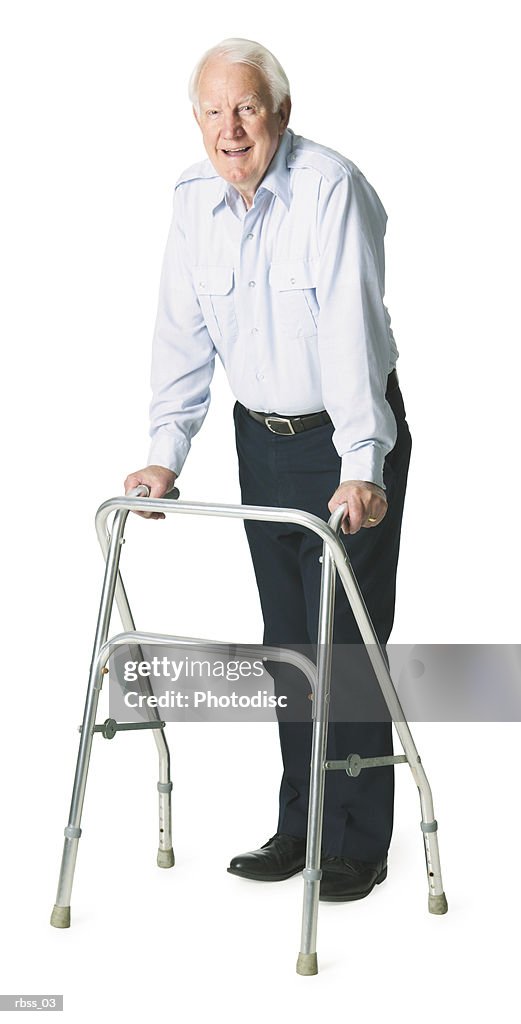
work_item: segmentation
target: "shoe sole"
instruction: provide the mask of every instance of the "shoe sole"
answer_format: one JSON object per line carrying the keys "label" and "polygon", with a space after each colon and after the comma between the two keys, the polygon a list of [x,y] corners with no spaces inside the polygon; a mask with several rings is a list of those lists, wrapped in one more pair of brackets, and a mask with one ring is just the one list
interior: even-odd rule
{"label": "shoe sole", "polygon": [[323,895],[321,892],[318,899],[322,902],[345,902],[354,901],[365,897],[370,894],[375,886],[382,883],[387,878],[387,867],[385,867],[370,888],[363,892],[355,894],[345,895]]}
{"label": "shoe sole", "polygon": [[295,875],[302,872],[306,864],[303,864],[287,873],[274,875],[275,874],[265,875],[255,874],[237,870],[230,867],[227,868],[227,872],[242,878],[246,878],[252,880],[261,881],[265,882],[286,880]]}

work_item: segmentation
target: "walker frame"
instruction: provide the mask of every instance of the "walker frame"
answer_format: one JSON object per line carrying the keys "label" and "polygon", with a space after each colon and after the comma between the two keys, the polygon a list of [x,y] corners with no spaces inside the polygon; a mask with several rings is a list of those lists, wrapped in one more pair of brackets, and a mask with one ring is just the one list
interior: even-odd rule
{"label": "walker frame", "polygon": [[[313,692],[313,719],[307,837],[300,947],[296,970],[302,976],[318,974],[316,942],[321,871],[320,865],[325,779],[326,770],[344,770],[352,777],[373,766],[408,763],[419,791],[422,829],[428,881],[428,911],[439,916],[448,910],[442,883],[437,833],[431,790],[361,592],[344,547],[338,535],[347,506],[338,506],[327,523],[318,517],[299,509],[177,501],[178,489],[161,499],[148,498],[148,488],[142,485],[124,496],[110,499],[102,504],[96,513],[96,529],[105,560],[105,570],[90,671],[68,823],[64,831],[65,838],[57,894],[50,922],[56,928],[70,927],[70,903],[78,846],[81,833],[81,819],[94,732],[102,732],[109,739],[120,729],[152,729],[159,756],[159,840],[157,866],[168,869],[176,863],[172,845],[170,755],[158,709],[148,708],[149,722],[119,723],[109,718],[102,726],[96,724],[98,702],[108,659],[115,645],[151,643],[185,647],[192,644],[207,652],[223,651],[223,642],[142,632],[136,629],[119,569],[126,520],[130,511],[158,512],[292,523],[315,532],[323,542],[316,667],[303,654],[287,649],[234,645],[238,652],[243,646],[250,655],[292,662],[305,673]],[[336,571],[340,577],[385,701],[405,754],[361,759],[354,751],[341,761],[326,761]],[[114,600],[125,632],[107,638]],[[110,514],[115,512],[110,534],[106,528]]]}

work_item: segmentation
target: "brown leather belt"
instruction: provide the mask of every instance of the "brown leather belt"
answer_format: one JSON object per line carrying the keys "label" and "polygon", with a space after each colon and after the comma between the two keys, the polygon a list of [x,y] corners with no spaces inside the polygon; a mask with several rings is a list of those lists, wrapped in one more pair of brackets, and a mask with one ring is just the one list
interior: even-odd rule
{"label": "brown leather belt", "polygon": [[[284,416],[274,413],[266,414],[247,409],[248,414],[256,421],[263,424],[267,429],[276,434],[293,435],[331,422],[331,418],[325,410],[301,416]],[[397,371],[394,368],[388,376],[386,396],[399,386]]]}

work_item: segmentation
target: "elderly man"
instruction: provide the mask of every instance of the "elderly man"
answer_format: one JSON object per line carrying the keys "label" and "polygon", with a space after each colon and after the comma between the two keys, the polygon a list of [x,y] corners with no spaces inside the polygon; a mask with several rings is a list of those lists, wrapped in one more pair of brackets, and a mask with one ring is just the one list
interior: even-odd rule
{"label": "elderly man", "polygon": [[[395,368],[398,354],[383,299],[385,210],[359,168],[338,153],[295,134],[288,128],[291,104],[288,79],[276,58],[257,42],[231,38],[205,52],[190,81],[190,96],[208,158],[183,172],[175,187],[173,220],[165,254],[153,348],[150,465],[126,477],[125,489],[147,483],[152,497],[161,497],[172,488],[208,408],[216,352],[222,361],[236,400],[234,417],[243,503],[302,508],[324,519],[341,503],[348,504],[341,534],[381,643],[386,644],[393,624],[397,560],[411,442]],[[364,897],[385,878],[393,815],[394,779],[392,766],[364,770],[357,779],[339,771],[327,773],[320,899],[340,902]],[[317,537],[288,524],[245,523],[264,617],[264,643],[280,647],[316,643],[321,547]],[[310,721],[278,721],[283,763],[277,832],[262,848],[232,858],[229,872],[265,882],[286,879],[304,868],[311,733]],[[352,751],[367,756],[393,753],[390,721],[330,722],[328,757],[344,758]],[[335,645],[361,645],[361,637],[341,587],[335,604]]]}

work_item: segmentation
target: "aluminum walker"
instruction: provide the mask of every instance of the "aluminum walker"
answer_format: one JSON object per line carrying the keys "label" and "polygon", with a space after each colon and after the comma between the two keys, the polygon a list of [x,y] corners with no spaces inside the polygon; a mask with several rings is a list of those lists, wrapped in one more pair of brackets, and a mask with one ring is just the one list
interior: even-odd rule
{"label": "aluminum walker", "polygon": [[[290,662],[306,675],[313,693],[313,718],[307,838],[300,949],[296,968],[299,975],[318,974],[316,941],[321,871],[320,866],[325,778],[326,770],[342,770],[352,777],[375,766],[408,763],[420,794],[421,822],[428,881],[428,910],[436,916],[447,913],[447,902],[442,883],[437,834],[431,789],[398,698],[386,661],[345,550],[338,535],[346,506],[338,506],[327,523],[318,517],[298,509],[240,505],[192,503],[177,500],[179,493],[175,488],[167,498],[148,499],[148,488],[140,486],[125,496],[110,499],[100,506],[96,515],[96,529],[105,560],[105,570],[70,809],[65,837],[57,895],[50,922],[56,928],[70,927],[70,903],[78,845],[81,834],[81,819],[94,732],[101,732],[110,739],[121,729],[152,729],[159,756],[159,841],[157,866],[170,869],[174,864],[171,830],[171,803],[170,756],[158,708],[148,708],[149,721],[129,723],[107,719],[103,725],[96,725],[97,705],[108,658],[116,646],[150,644],[185,648],[191,645],[206,653],[221,652],[226,645],[220,642],[136,631],[119,568],[126,521],[131,510],[293,523],[311,530],[323,540],[323,547],[316,666],[305,656],[294,650],[234,644],[235,653]],[[342,582],[377,680],[404,751],[402,755],[362,758],[354,752],[346,753],[346,760],[326,761],[332,650],[334,602],[336,571]],[[107,638],[115,598],[124,632]],[[144,679],[140,685],[151,694],[150,680]],[[114,512],[110,535],[107,529],[108,516]]]}

